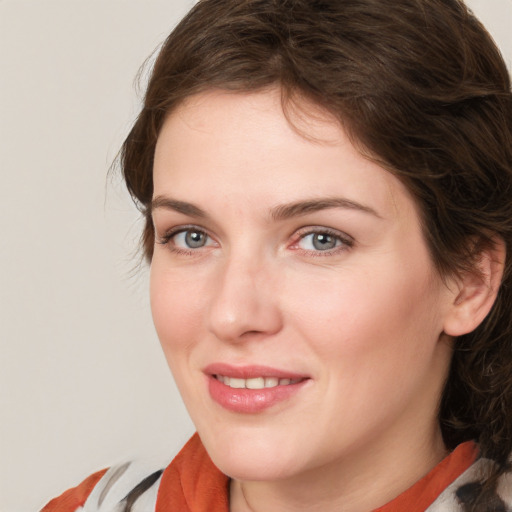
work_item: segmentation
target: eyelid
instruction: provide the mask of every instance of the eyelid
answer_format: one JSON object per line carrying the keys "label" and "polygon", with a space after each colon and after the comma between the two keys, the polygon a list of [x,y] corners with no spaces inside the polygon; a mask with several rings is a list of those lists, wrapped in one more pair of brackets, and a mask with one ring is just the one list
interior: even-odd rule
{"label": "eyelid", "polygon": [[175,226],[165,231],[162,235],[158,236],[155,233],[155,243],[163,245],[168,245],[170,250],[177,253],[197,253],[201,249],[212,246],[208,244],[198,248],[188,248],[190,249],[183,248],[171,243],[172,238],[181,233],[188,231],[196,231],[204,234],[212,241],[216,243],[215,238],[210,234],[208,230],[200,226],[193,224],[189,224],[185,225],[181,225]]}
{"label": "eyelid", "polygon": [[[301,228],[294,233],[294,240],[289,248],[301,251],[317,256],[326,256],[347,250],[353,247],[355,243],[354,238],[344,232],[323,226],[307,226],[302,228]],[[309,250],[298,247],[298,245],[305,237],[315,234],[325,234],[336,238],[341,241],[341,245],[334,248],[322,251],[320,250]]]}

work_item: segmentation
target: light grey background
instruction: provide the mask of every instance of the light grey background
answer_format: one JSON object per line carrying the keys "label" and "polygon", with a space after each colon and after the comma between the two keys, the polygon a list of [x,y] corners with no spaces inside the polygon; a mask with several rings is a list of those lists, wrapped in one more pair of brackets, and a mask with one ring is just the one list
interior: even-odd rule
{"label": "light grey background", "polygon": [[[107,171],[140,105],[132,82],[139,68],[194,0],[0,0],[0,414],[0,512],[37,511],[45,502],[94,471],[127,458],[160,453],[174,454],[193,430],[169,374],[152,327],[148,305],[147,270],[136,270],[135,248],[141,224],[118,179],[106,180]],[[512,60],[512,0],[473,0],[469,1],[499,43],[510,67]]]}

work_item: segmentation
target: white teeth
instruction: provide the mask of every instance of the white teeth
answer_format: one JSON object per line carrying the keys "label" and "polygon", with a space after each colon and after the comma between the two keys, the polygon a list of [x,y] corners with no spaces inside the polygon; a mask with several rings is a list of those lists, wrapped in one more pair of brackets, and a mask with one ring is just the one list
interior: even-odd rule
{"label": "white teeth", "polygon": [[271,377],[269,378],[265,378],[265,388],[268,388],[277,386],[279,384],[279,380],[280,379]]}
{"label": "white teeth", "polygon": [[265,382],[264,378],[260,377],[258,378],[251,378],[246,380],[245,383],[245,387],[248,389],[263,389],[265,386]]}
{"label": "white teeth", "polygon": [[292,379],[286,378],[280,379],[276,377],[259,377],[246,379],[230,377],[221,375],[216,375],[217,380],[232,388],[239,389],[243,389],[243,388],[256,390],[260,389],[276,387],[277,385],[283,386],[297,383],[301,381],[301,379]]}
{"label": "white teeth", "polygon": [[246,381],[245,379],[235,378],[229,378],[225,377],[225,380],[229,380],[229,382],[225,382],[229,387],[238,389],[245,388],[246,386]]}

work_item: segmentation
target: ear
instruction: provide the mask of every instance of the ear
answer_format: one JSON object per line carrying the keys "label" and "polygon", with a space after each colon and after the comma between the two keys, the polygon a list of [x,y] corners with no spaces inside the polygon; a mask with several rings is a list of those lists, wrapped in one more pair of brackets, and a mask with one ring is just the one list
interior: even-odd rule
{"label": "ear", "polygon": [[492,246],[482,250],[476,263],[474,270],[458,277],[453,284],[454,288],[453,300],[444,322],[444,332],[451,336],[459,336],[473,331],[484,319],[490,311],[496,299],[503,275],[506,253],[505,242],[500,238],[494,237]]}

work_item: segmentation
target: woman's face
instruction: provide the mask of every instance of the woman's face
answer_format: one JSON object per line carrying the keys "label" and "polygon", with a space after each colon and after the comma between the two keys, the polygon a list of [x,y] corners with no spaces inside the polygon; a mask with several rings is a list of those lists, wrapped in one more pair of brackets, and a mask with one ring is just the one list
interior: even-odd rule
{"label": "woman's face", "polygon": [[159,137],[155,155],[153,215],[156,238],[151,270],[151,301],[155,325],[164,351],[187,408],[212,459],[221,470],[232,477],[245,480],[270,480],[362,460],[371,453],[402,452],[438,436],[436,412],[450,357],[450,348],[442,333],[444,320],[454,298],[435,272],[422,234],[415,204],[402,184],[392,175],[360,155],[337,123],[321,112],[291,111],[292,122],[306,137],[293,129],[281,110],[279,90],[251,94],[212,92],[190,98],[168,117]]}

